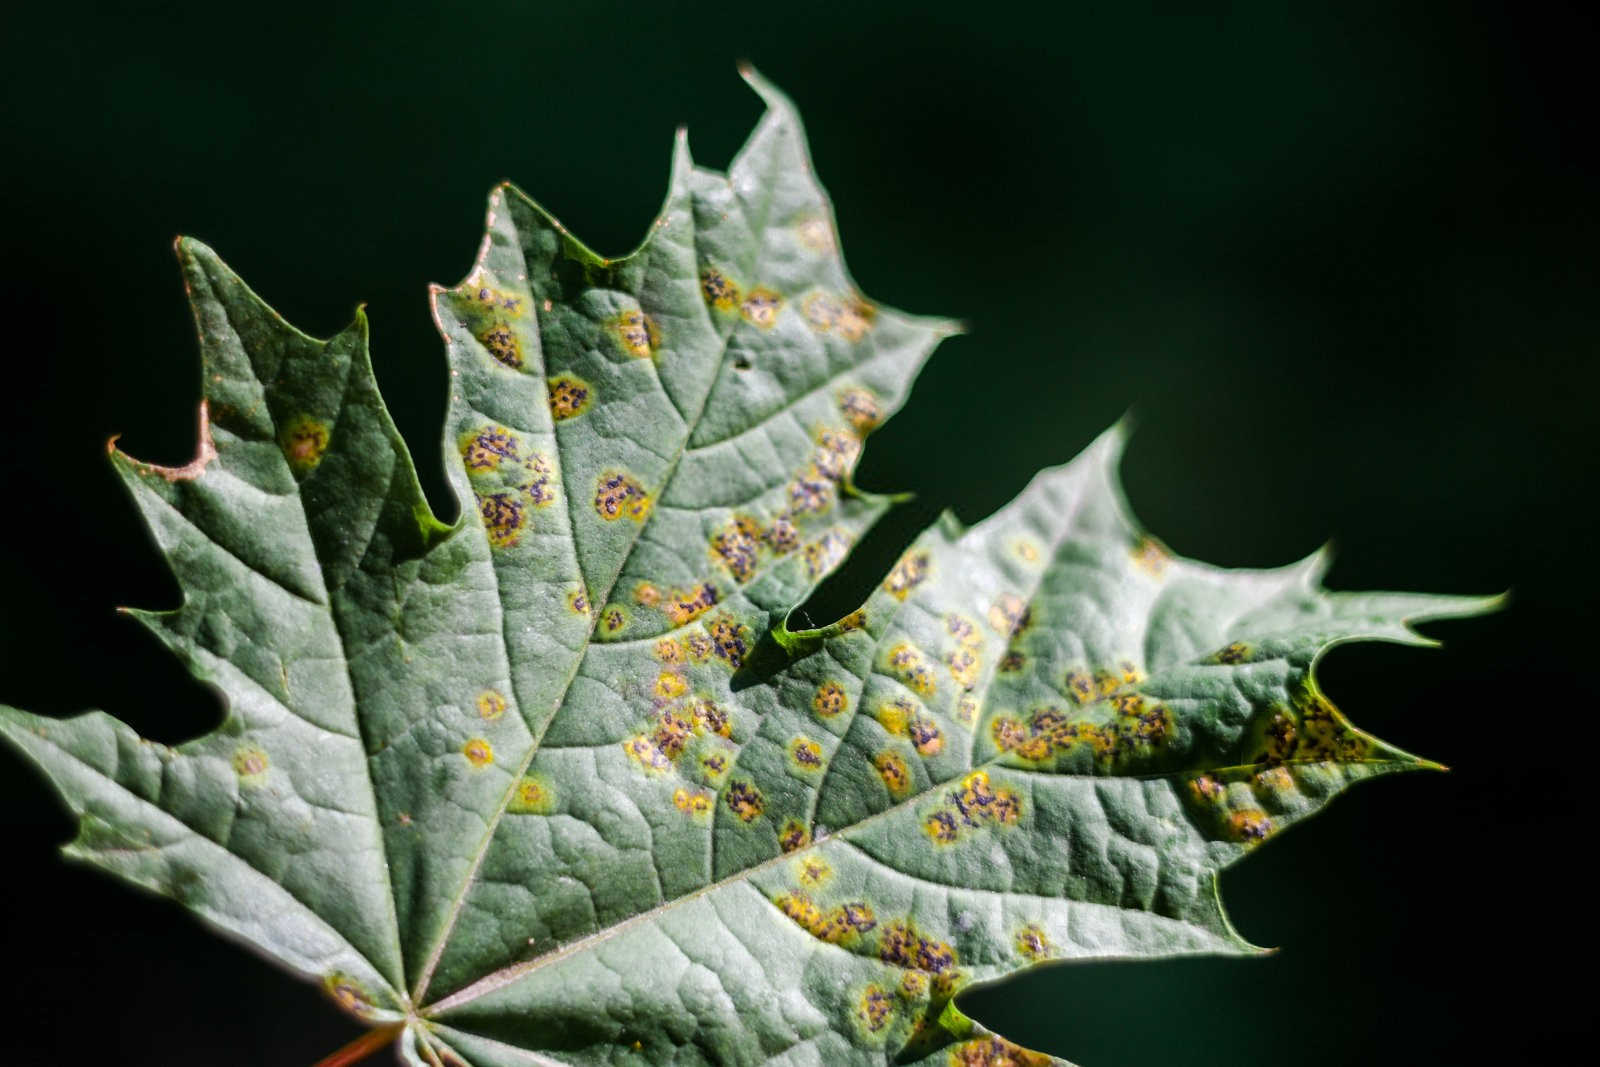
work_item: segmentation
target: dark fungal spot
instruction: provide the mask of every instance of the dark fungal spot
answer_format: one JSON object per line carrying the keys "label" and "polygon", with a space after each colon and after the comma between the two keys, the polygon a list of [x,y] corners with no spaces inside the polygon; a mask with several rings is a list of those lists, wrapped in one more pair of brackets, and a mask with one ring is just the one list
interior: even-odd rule
{"label": "dark fungal spot", "polygon": [[725,802],[729,810],[743,822],[749,823],[760,817],[764,810],[764,799],[759,789],[750,781],[739,779],[730,782],[724,795]]}
{"label": "dark fungal spot", "polygon": [[521,369],[524,362],[519,338],[509,325],[502,323],[497,323],[478,335],[478,339],[488,353],[499,362],[513,369]]}

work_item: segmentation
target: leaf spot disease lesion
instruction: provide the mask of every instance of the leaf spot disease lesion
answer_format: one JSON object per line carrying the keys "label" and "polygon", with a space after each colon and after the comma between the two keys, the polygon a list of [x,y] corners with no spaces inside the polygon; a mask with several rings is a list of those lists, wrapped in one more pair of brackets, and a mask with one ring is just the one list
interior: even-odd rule
{"label": "leaf spot disease lesion", "polygon": [[728,809],[743,822],[747,824],[753,822],[763,814],[765,807],[765,799],[759,788],[752,782],[746,779],[735,779],[730,781],[724,793],[724,800]]}
{"label": "leaf spot disease lesion", "polygon": [[738,284],[733,281],[720,269],[714,266],[707,266],[701,273],[701,284],[702,294],[708,306],[719,311],[731,311],[740,304],[741,290]]}
{"label": "leaf spot disease lesion", "polygon": [[1013,940],[1014,945],[1018,953],[1032,963],[1049,958],[1052,953],[1051,942],[1045,931],[1036,924],[1026,924],[1018,929]]}
{"label": "leaf spot disease lesion", "polygon": [[491,765],[494,761],[494,754],[492,746],[486,739],[476,737],[467,741],[462,748],[462,754],[473,768],[481,768]]}
{"label": "leaf spot disease lesion", "polygon": [[661,336],[655,320],[640,310],[631,309],[623,312],[612,321],[612,327],[626,352],[634,358],[651,358],[661,345]]}
{"label": "leaf spot disease lesion", "polygon": [[549,408],[553,419],[559,422],[579,416],[589,409],[594,399],[594,389],[588,382],[569,374],[560,374],[547,379],[547,388]]}
{"label": "leaf spot disease lesion", "polygon": [[503,694],[493,688],[487,688],[479,692],[475,700],[475,704],[480,717],[487,721],[492,721],[500,718],[508,708],[508,702]]}
{"label": "leaf spot disease lesion", "polygon": [[875,307],[856,295],[839,295],[824,291],[811,293],[801,303],[801,313],[810,328],[818,334],[835,333],[851,343],[860,341],[872,327],[877,313]]}
{"label": "leaf spot disease lesion", "polygon": [[739,304],[740,315],[748,322],[761,329],[770,329],[776,322],[784,300],[779,294],[769,288],[758,286],[750,291]]}
{"label": "leaf spot disease lesion", "polygon": [[708,816],[714,805],[713,797],[708,791],[680,787],[674,793],[673,799],[675,807],[681,812],[696,818]]}
{"label": "leaf spot disease lesion", "polygon": [[812,706],[817,715],[825,719],[832,718],[848,709],[849,699],[844,687],[838,682],[833,680],[825,680],[818,687],[813,697]]}
{"label": "leaf spot disease lesion", "polygon": [[248,785],[258,785],[264,780],[270,767],[270,760],[264,749],[255,745],[244,745],[235,750],[231,759],[232,766],[241,783]]}
{"label": "leaf spot disease lesion", "polygon": [[925,550],[912,550],[903,555],[897,562],[883,584],[883,589],[899,600],[904,600],[909,593],[927,579],[931,569],[930,554]]}
{"label": "leaf spot disease lesion", "polygon": [[948,790],[923,814],[923,830],[936,845],[950,845],[962,840],[972,831],[984,828],[1010,827],[1018,824],[1022,811],[1021,797],[1014,791],[1004,787],[995,788],[985,770],[969,772],[955,787]]}
{"label": "leaf spot disease lesion", "polygon": [[792,818],[785,821],[778,831],[778,841],[780,849],[785,854],[798,851],[811,843],[811,833],[807,826],[798,820]]}
{"label": "leaf spot disease lesion", "polygon": [[523,368],[524,362],[521,340],[514,329],[508,323],[498,322],[477,334],[477,339],[490,356],[508,368],[519,370]]}
{"label": "leaf spot disease lesion", "polygon": [[859,386],[851,386],[841,391],[837,398],[840,409],[847,422],[860,434],[865,434],[879,424],[883,417],[882,408],[878,400],[870,390]]}
{"label": "leaf spot disease lesion", "polygon": [[842,903],[825,910],[806,892],[795,892],[778,895],[773,903],[790,919],[813,936],[829,944],[848,944],[877,927],[877,920],[871,907],[864,900]]}
{"label": "leaf spot disease lesion", "polygon": [[602,473],[597,481],[594,505],[596,512],[604,521],[611,522],[625,517],[641,523],[649,514],[652,500],[637,478],[625,472],[612,470]]}
{"label": "leaf spot disease lesion", "polygon": [[280,434],[280,444],[285,456],[293,469],[299,473],[307,473],[319,465],[328,447],[331,436],[331,429],[327,423],[307,415],[301,415],[292,419],[285,424]]}
{"label": "leaf spot disease lesion", "polygon": [[805,775],[822,770],[826,763],[821,747],[816,741],[802,736],[797,736],[791,740],[788,748],[791,765]]}
{"label": "leaf spot disease lesion", "polygon": [[538,815],[548,815],[556,810],[556,796],[550,784],[542,778],[528,774],[519,780],[513,791],[512,797],[507,809],[511,814]]}

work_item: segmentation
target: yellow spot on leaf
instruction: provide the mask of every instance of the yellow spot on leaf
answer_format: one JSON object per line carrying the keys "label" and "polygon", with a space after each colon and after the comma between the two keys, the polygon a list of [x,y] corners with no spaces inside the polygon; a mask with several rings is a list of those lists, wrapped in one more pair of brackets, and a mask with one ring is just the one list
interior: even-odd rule
{"label": "yellow spot on leaf", "polygon": [[328,424],[307,416],[300,416],[287,423],[281,432],[280,441],[284,453],[290,464],[295,470],[303,473],[314,469],[320,462],[329,444],[331,433]]}
{"label": "yellow spot on leaf", "polygon": [[482,768],[492,763],[494,758],[492,746],[487,740],[480,738],[472,738],[464,745],[462,750],[463,754],[471,765],[476,768]]}
{"label": "yellow spot on leaf", "polygon": [[827,680],[819,686],[813,699],[813,708],[817,715],[823,718],[831,718],[845,711],[848,706],[848,697],[843,687],[837,681]]}
{"label": "yellow spot on leaf", "polygon": [[503,323],[497,323],[478,335],[478,339],[488,353],[499,362],[513,369],[520,369],[524,363],[520,340],[511,327]]}
{"label": "yellow spot on leaf", "polygon": [[762,329],[770,329],[775,323],[783,301],[779,294],[766,287],[758,287],[751,290],[740,303],[740,313],[745,320]]}
{"label": "yellow spot on leaf", "polygon": [[547,383],[549,406],[553,419],[560,421],[575,417],[584,413],[589,407],[593,398],[593,388],[586,382],[573,376],[562,374],[549,379]]}
{"label": "yellow spot on leaf", "polygon": [[478,712],[483,719],[492,721],[501,717],[507,709],[508,703],[505,697],[499,692],[493,689],[484,689],[477,696],[475,701]]}
{"label": "yellow spot on leaf", "polygon": [[596,512],[608,523],[626,517],[639,522],[647,517],[651,509],[651,498],[636,478],[623,472],[607,471],[598,478],[594,503]]}

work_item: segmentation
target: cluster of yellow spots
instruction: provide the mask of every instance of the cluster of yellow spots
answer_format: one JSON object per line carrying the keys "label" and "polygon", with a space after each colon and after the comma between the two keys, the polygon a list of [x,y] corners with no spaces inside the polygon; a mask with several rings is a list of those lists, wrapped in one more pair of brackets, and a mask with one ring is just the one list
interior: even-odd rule
{"label": "cluster of yellow spots", "polygon": [[575,614],[586,617],[589,613],[590,603],[586,591],[581,588],[570,593],[566,599],[567,608]]}
{"label": "cluster of yellow spots", "polygon": [[527,519],[527,509],[545,507],[554,501],[556,494],[551,465],[544,456],[536,452],[523,454],[515,436],[504,427],[489,425],[463,437],[461,451],[468,474],[477,479],[499,471],[499,485],[512,485],[499,491],[477,491],[478,508],[488,540],[493,547],[506,548],[518,542]]}
{"label": "cluster of yellow spots", "polygon": [[933,977],[936,989],[942,997],[952,992],[958,976],[956,969],[956,954],[948,943],[920,935],[911,920],[895,920],[884,927],[878,947],[878,957],[893,966],[917,970]]}
{"label": "cluster of yellow spots", "polygon": [[687,589],[674,589],[658,598],[658,604],[674,625],[688,625],[715,607],[720,599],[716,587],[708,582],[702,582]]}
{"label": "cluster of yellow spots", "polygon": [[875,928],[878,923],[872,909],[864,902],[843,903],[825,911],[806,894],[797,892],[779,896],[774,902],[784,914],[814,936],[831,944],[842,943]]}
{"label": "cluster of yellow spots", "polygon": [[312,470],[319,464],[329,444],[331,432],[327,424],[308,416],[300,416],[287,423],[280,433],[280,444],[291,467],[302,473]]}
{"label": "cluster of yellow spots", "polygon": [[989,626],[997,633],[1006,638],[1013,638],[1025,631],[1031,622],[1031,608],[1019,595],[1007,593],[998,597],[988,610],[987,619]]}
{"label": "cluster of yellow spots", "polygon": [[834,717],[845,711],[848,707],[849,699],[842,685],[835,680],[825,680],[817,689],[812,702],[813,709],[818,716],[825,719]]}
{"label": "cluster of yellow spots", "polygon": [[561,421],[575,417],[587,411],[593,401],[593,388],[586,382],[572,375],[563,374],[548,379],[547,384],[549,409],[554,420]]}
{"label": "cluster of yellow spots", "polygon": [[919,713],[917,706],[904,698],[894,698],[880,703],[874,713],[874,717],[886,732],[909,739],[918,753],[926,757],[936,756],[943,748],[943,735],[936,721],[929,716]]}
{"label": "cluster of yellow spots", "polygon": [[1370,756],[1373,746],[1372,739],[1351,725],[1335,707],[1309,686],[1296,696],[1294,708],[1275,708],[1262,726],[1258,749],[1250,759],[1256,763],[1278,763],[1290,761],[1354,761]]}
{"label": "cluster of yellow spots", "polygon": [[975,624],[967,617],[953,613],[945,616],[946,630],[957,643],[945,654],[945,661],[954,682],[960,690],[968,691],[975,687],[981,674],[983,639]]}
{"label": "cluster of yellow spots", "polygon": [[701,790],[680,787],[675,791],[673,799],[675,805],[679,811],[692,816],[704,816],[709,815],[714,805],[713,796],[708,792]]}
{"label": "cluster of yellow spots", "polygon": [[701,274],[702,293],[707,304],[716,310],[727,311],[734,309],[740,303],[741,288],[717,267],[706,267]]}
{"label": "cluster of yellow spots", "polygon": [[607,606],[602,610],[599,621],[599,629],[602,635],[610,637],[618,635],[625,631],[630,621],[630,617],[626,609],[620,605],[612,604]]}
{"label": "cluster of yellow spots", "polygon": [[1171,561],[1171,556],[1163,546],[1155,539],[1146,537],[1134,545],[1131,554],[1136,566],[1150,575],[1158,578],[1164,575]]}
{"label": "cluster of yellow spots", "polygon": [[971,730],[976,725],[978,716],[979,706],[977,699],[970,695],[964,695],[957,701],[954,711],[954,717],[962,725]]}
{"label": "cluster of yellow spots", "polygon": [[910,791],[912,784],[910,772],[904,759],[897,753],[887,750],[878,753],[874,758],[874,766],[887,789],[895,797],[903,797]]}
{"label": "cluster of yellow spots", "polygon": [[920,550],[912,550],[903,555],[893,568],[884,583],[883,588],[897,599],[904,600],[909,593],[927,578],[930,567],[930,557],[928,552]]}
{"label": "cluster of yellow spots", "polygon": [[753,822],[763,814],[765,802],[763,795],[753,782],[741,779],[731,781],[724,794],[724,800],[730,811],[745,823]]}
{"label": "cluster of yellow spots", "polygon": [[852,540],[850,535],[837,529],[830,529],[821,537],[805,546],[803,556],[809,577],[818,578],[842,561],[848,553]]}
{"label": "cluster of yellow spots", "polygon": [[856,1010],[857,1016],[865,1030],[872,1034],[883,1032],[893,1021],[896,1011],[897,1003],[894,996],[877,985],[873,984],[866,987],[859,998]]}
{"label": "cluster of yellow spots", "polygon": [[938,804],[928,811],[923,821],[923,829],[934,842],[941,845],[954,844],[973,829],[989,827],[1008,827],[1016,824],[1021,814],[1021,798],[1011,789],[993,787],[986,771],[979,770],[970,773],[943,795]]}
{"label": "cluster of yellow spots", "polygon": [[820,334],[836,333],[848,341],[857,343],[870,330],[876,316],[876,308],[856,294],[842,295],[820,291],[808,296],[802,303],[802,315],[812,330]]}
{"label": "cluster of yellow spots", "polygon": [[991,724],[992,737],[997,747],[1030,761],[1041,762],[1080,747],[1088,750],[1096,760],[1109,764],[1123,758],[1148,751],[1169,741],[1175,727],[1174,715],[1165,705],[1153,704],[1137,693],[1126,693],[1112,701],[1115,716],[1105,723],[1070,718],[1059,708],[1047,706],[1036,709],[1026,722],[1010,716],[998,716]]}
{"label": "cluster of yellow spots", "polygon": [[1115,669],[1101,668],[1091,673],[1084,669],[1073,669],[1064,676],[1063,690],[1079,705],[1085,705],[1110,696],[1122,687],[1137,684],[1143,680],[1143,675],[1134,663],[1124,660]]}
{"label": "cluster of yellow spots", "polygon": [[958,1044],[949,1051],[948,1062],[951,1067],[1048,1067],[1053,1062],[1049,1057],[1028,1051],[1000,1037],[989,1035]]}
{"label": "cluster of yellow spots", "polygon": [[769,329],[776,323],[778,314],[783,302],[782,297],[771,289],[758,286],[750,291],[740,303],[740,314],[747,321],[761,329]]}
{"label": "cluster of yellow spots", "polygon": [[520,339],[510,325],[503,323],[496,323],[478,334],[477,338],[487,352],[500,363],[512,369],[521,369],[524,361]]}
{"label": "cluster of yellow spots", "polygon": [[804,823],[792,818],[785,821],[778,833],[778,840],[781,851],[786,854],[800,850],[811,843],[811,834],[809,829]]}
{"label": "cluster of yellow spots", "polygon": [[903,642],[891,647],[887,659],[889,670],[910,689],[921,695],[926,696],[934,692],[936,685],[933,670],[926,656],[913,645]]}
{"label": "cluster of yellow spots", "polygon": [[841,632],[851,632],[864,629],[867,621],[866,609],[858,609],[843,618],[836,624]]}
{"label": "cluster of yellow spots", "polygon": [[1049,957],[1052,951],[1049,939],[1044,930],[1036,924],[1026,924],[1019,929],[1014,938],[1014,944],[1018,953],[1026,959],[1036,962]]}
{"label": "cluster of yellow spots", "polygon": [[654,320],[638,309],[623,312],[612,321],[612,325],[624,349],[632,356],[638,358],[650,358],[660,346],[660,335]]}
{"label": "cluster of yellow spots", "polygon": [[603,520],[610,522],[625,517],[641,522],[649,515],[652,504],[650,496],[636,478],[626,473],[612,470],[601,473],[597,481],[594,503],[595,510]]}
{"label": "cluster of yellow spots", "polygon": [[794,767],[807,774],[812,774],[821,770],[825,765],[826,761],[820,745],[815,741],[800,735],[791,740],[789,747],[789,756]]}
{"label": "cluster of yellow spots", "polygon": [[1294,784],[1282,768],[1274,768],[1282,773],[1282,778],[1264,778],[1260,774],[1253,777],[1249,789],[1229,790],[1226,784],[1210,773],[1199,775],[1187,783],[1188,798],[1198,808],[1209,816],[1216,831],[1225,839],[1248,845],[1259,843],[1271,835],[1275,828],[1272,819],[1261,807],[1255,794],[1259,792],[1276,793]]}
{"label": "cluster of yellow spots", "polygon": [[832,227],[825,218],[813,217],[800,222],[796,227],[796,235],[803,246],[815,252],[822,253],[832,251],[835,246]]}
{"label": "cluster of yellow spots", "polygon": [[508,708],[508,703],[504,695],[493,689],[484,689],[477,694],[475,704],[480,717],[491,722],[501,717]]}
{"label": "cluster of yellow spots", "polygon": [[462,749],[463,755],[474,768],[481,768],[493,764],[494,756],[492,746],[485,738],[472,738],[466,742]]}
{"label": "cluster of yellow spots", "polygon": [[555,809],[555,797],[548,785],[539,779],[530,776],[520,779],[513,791],[512,798],[507,810],[514,814],[549,814]]}
{"label": "cluster of yellow spots", "polygon": [[[681,756],[695,737],[728,737],[733,729],[727,711],[710,699],[702,698],[663,707],[658,699],[658,711],[645,731],[623,741],[624,751],[647,771],[665,772]],[[664,672],[657,680],[658,693],[662,689],[681,693],[680,684],[687,688],[673,672]],[[713,751],[702,754],[701,767],[708,770],[708,777],[714,777],[727,768],[725,760],[710,774],[711,758],[723,754]]]}
{"label": "cluster of yellow spots", "polygon": [[231,758],[232,767],[241,780],[247,784],[255,784],[264,777],[270,766],[270,761],[265,751],[258,746],[248,745],[237,748]]}
{"label": "cluster of yellow spots", "polygon": [[865,434],[879,424],[883,417],[881,405],[873,393],[864,387],[852,386],[841,391],[837,398],[838,404],[845,419],[859,434]]}

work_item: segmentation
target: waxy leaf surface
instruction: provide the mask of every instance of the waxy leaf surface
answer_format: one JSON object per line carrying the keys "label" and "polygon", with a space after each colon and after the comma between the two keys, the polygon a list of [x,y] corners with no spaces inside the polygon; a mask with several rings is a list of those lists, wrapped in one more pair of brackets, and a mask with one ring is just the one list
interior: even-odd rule
{"label": "waxy leaf surface", "polygon": [[326,991],[413,1065],[1051,1063],[979,1028],[952,1005],[958,991],[1047,961],[1256,952],[1232,931],[1217,896],[1217,872],[1360,779],[1426,764],[1359,731],[1317,690],[1311,668],[1329,645],[1358,638],[1418,642],[1407,622],[1484,610],[1486,600],[1323,591],[1320,556],[1279,570],[1223,570],[1172,556],[1132,521],[1116,485],[1117,429],[970,531],[947,517],[914,543],[859,610],[825,629],[791,631],[784,620],[890,503],[851,484],[864,437],[898,410],[922,362],[953,325],[875,306],[850,283],[793,108],[753,74],[769,110],[725,175],[695,166],[680,137],[666,201],[644,244],[618,260],[596,256],[514,188],[494,190],[479,258],[464,283],[432,294],[451,369],[445,461],[462,516],[452,527],[433,518],[370,372],[365,317],[325,342],[292,329],[199,242],[177,245],[204,358],[197,459],[178,469],[112,456],[183,588],[181,608],[135,614],[226,700],[215,732],[170,749],[97,712],[63,722],[0,708],[0,732],[44,770],[81,822],[68,854],[167,896]]}

